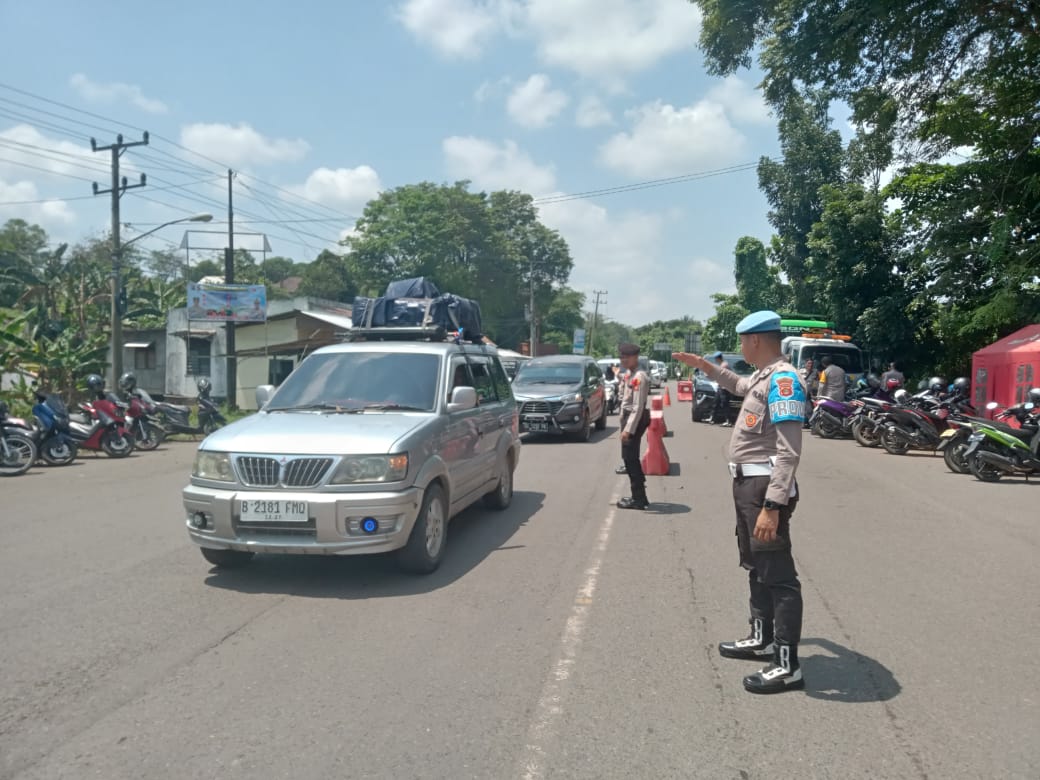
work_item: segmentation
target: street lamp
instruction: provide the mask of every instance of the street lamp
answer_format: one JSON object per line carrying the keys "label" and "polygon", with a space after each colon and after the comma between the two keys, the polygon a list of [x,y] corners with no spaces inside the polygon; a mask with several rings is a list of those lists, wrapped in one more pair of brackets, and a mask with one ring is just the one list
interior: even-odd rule
{"label": "street lamp", "polygon": [[113,246],[112,299],[110,328],[111,332],[110,348],[112,355],[112,388],[116,386],[123,369],[122,308],[122,295],[121,262],[124,249],[134,243],[168,226],[188,222],[210,222],[214,217],[209,213],[201,213],[190,216],[179,218],[164,223],[121,244],[118,231],[113,232]]}

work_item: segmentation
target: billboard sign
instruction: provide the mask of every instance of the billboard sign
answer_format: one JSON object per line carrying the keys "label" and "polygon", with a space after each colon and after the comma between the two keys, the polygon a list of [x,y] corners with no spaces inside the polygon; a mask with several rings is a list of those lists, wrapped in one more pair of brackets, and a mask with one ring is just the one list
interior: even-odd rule
{"label": "billboard sign", "polygon": [[575,329],[573,337],[573,353],[577,355],[582,355],[585,351],[586,331],[583,329]]}
{"label": "billboard sign", "polygon": [[189,320],[217,322],[266,322],[267,305],[265,285],[225,285],[189,283],[187,287],[187,311]]}

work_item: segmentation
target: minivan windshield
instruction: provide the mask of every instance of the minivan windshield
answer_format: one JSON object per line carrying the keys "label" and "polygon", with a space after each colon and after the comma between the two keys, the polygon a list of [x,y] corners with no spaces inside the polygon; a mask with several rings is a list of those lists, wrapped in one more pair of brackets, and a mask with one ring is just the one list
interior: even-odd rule
{"label": "minivan windshield", "polygon": [[578,385],[582,383],[584,374],[582,364],[573,362],[548,362],[535,359],[528,362],[520,368],[514,381],[515,385],[549,384],[556,385]]}
{"label": "minivan windshield", "polygon": [[433,412],[436,406],[440,359],[436,354],[358,351],[314,354],[303,361],[283,383],[267,407],[266,412],[315,410],[347,412],[376,411],[414,411]]}
{"label": "minivan windshield", "polygon": [[848,373],[858,374],[863,371],[861,352],[854,348],[837,348],[820,345],[804,345],[801,349],[798,359],[799,367],[803,367],[807,359],[812,359],[816,370],[822,370],[821,360],[824,356],[829,355],[833,364],[838,366]]}

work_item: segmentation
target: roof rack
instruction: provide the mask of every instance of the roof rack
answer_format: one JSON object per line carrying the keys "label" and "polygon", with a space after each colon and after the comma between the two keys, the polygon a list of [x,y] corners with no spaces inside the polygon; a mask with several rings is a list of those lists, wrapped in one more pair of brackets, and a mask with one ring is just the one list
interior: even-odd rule
{"label": "roof rack", "polygon": [[476,340],[465,337],[458,339],[456,332],[449,331],[438,325],[426,325],[424,326],[393,326],[358,328],[354,328],[344,334],[347,341],[404,341],[441,342],[458,342],[466,344],[484,345],[481,337],[477,335]]}

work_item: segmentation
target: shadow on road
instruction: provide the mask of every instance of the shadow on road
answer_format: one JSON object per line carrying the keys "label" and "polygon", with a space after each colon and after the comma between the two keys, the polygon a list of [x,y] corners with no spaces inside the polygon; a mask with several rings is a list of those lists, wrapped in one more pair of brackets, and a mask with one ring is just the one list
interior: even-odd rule
{"label": "shadow on road", "polygon": [[652,502],[648,510],[644,510],[646,515],[669,515],[688,514],[693,510],[688,505],[682,504],[662,502]]}
{"label": "shadow on road", "polygon": [[[805,675],[807,695],[812,698],[843,703],[864,703],[888,701],[899,694],[903,689],[889,669],[877,661],[832,641],[819,638],[802,639],[800,647],[800,661]],[[815,648],[824,652],[809,655]]]}
{"label": "shadow on road", "polygon": [[[570,434],[541,434],[525,433],[521,435],[522,444],[534,446],[560,444],[568,443],[573,444],[579,444]],[[608,422],[607,427],[602,431],[593,429],[590,442],[595,443],[609,438],[618,431],[619,426]]]}
{"label": "shadow on road", "polygon": [[249,593],[276,593],[313,598],[362,599],[411,595],[430,592],[451,584],[496,552],[507,553],[520,546],[505,546],[516,531],[542,508],[545,495],[539,492],[517,491],[509,509],[503,512],[485,510],[479,503],[463,512],[451,521],[444,559],[436,572],[427,576],[406,575],[397,567],[394,554],[347,556],[259,555],[245,568],[228,570],[212,569],[205,581],[208,586]]}

